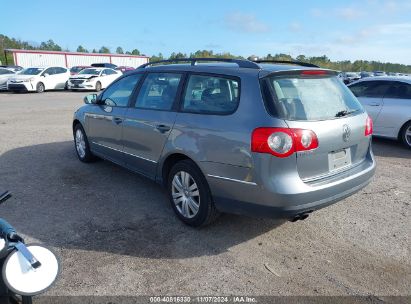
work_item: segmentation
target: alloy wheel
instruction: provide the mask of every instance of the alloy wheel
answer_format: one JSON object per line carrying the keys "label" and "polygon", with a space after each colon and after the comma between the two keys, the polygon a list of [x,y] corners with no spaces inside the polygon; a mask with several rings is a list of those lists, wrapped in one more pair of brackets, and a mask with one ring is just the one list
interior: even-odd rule
{"label": "alloy wheel", "polygon": [[408,146],[411,147],[411,126],[410,126],[406,129],[405,134],[405,140]]}
{"label": "alloy wheel", "polygon": [[196,216],[199,210],[200,204],[200,193],[197,184],[193,178],[190,174],[184,171],[178,171],[174,176],[172,182],[172,195],[173,201],[176,207],[180,214],[186,218],[192,218]]}
{"label": "alloy wheel", "polygon": [[79,128],[76,132],[75,136],[75,140],[76,148],[77,152],[80,157],[80,158],[84,158],[86,154],[86,145],[83,133]]}

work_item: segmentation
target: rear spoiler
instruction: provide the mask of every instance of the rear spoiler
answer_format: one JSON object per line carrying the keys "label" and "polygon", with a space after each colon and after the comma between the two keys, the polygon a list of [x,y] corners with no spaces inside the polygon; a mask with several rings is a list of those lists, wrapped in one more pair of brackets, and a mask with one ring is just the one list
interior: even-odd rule
{"label": "rear spoiler", "polygon": [[259,78],[261,79],[272,76],[284,76],[291,75],[303,77],[317,77],[332,76],[336,76],[339,74],[337,71],[326,69],[320,69],[316,68],[314,69],[295,69],[289,70],[267,71],[261,71],[260,74]]}

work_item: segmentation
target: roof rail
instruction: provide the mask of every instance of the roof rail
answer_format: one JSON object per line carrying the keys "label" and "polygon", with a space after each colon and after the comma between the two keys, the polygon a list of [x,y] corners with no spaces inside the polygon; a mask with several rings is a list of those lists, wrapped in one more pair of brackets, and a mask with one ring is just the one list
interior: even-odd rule
{"label": "roof rail", "polygon": [[139,66],[138,68],[146,68],[147,66],[165,63],[190,62],[192,66],[196,65],[197,62],[224,62],[233,63],[237,64],[240,68],[244,68],[261,69],[259,65],[257,63],[247,60],[240,59],[222,58],[178,58],[180,59],[159,60],[161,61],[150,62]]}
{"label": "roof rail", "polygon": [[293,61],[279,60],[257,60],[253,62],[260,63],[272,63],[289,64],[298,65],[306,67],[311,67],[318,68],[320,67],[314,64],[297,61]]}

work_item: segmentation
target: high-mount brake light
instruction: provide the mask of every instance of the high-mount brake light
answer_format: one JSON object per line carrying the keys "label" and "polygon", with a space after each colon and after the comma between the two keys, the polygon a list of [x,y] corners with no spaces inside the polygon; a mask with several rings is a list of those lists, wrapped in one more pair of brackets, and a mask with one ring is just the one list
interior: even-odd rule
{"label": "high-mount brake light", "polygon": [[367,116],[365,128],[365,136],[369,136],[373,134],[373,122],[370,116]]}
{"label": "high-mount brake light", "polygon": [[312,150],[318,148],[318,139],[315,133],[311,130],[287,128],[258,128],[253,131],[251,141],[251,148],[252,152],[263,153],[268,153],[281,158],[287,157],[296,152]]}
{"label": "high-mount brake light", "polygon": [[301,75],[304,76],[316,76],[327,75],[327,71],[321,70],[305,70],[301,72]]}

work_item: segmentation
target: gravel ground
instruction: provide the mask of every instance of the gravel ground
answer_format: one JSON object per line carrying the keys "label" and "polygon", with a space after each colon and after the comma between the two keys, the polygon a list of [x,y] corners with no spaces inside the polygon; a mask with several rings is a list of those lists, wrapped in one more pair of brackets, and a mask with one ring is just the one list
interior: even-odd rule
{"label": "gravel ground", "polygon": [[275,295],[411,295],[411,257],[410,252],[411,152],[394,141],[375,139],[374,146],[378,167],[374,181],[362,191],[339,203],[314,213],[307,220],[294,223],[273,220],[224,215],[213,225],[200,230],[187,227],[176,219],[163,191],[157,184],[105,161],[85,165],[77,160],[72,140],[71,123],[73,113],[87,93],[49,92],[42,94],[16,94],[0,93],[0,189],[10,189],[14,195],[1,209],[1,215],[13,224],[29,242],[38,242],[49,245],[59,253],[63,268],[61,279],[47,294],[54,295]]}

